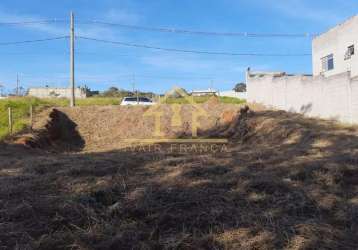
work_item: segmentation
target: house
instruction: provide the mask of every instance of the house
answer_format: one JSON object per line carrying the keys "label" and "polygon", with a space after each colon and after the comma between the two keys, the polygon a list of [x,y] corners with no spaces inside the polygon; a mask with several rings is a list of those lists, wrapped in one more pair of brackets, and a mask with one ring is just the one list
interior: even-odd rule
{"label": "house", "polygon": [[317,117],[327,119],[332,119],[346,123],[358,123],[358,57],[356,49],[358,45],[358,15],[349,19],[343,23],[314,38],[312,42],[312,50],[313,76],[303,74],[295,75],[286,74],[285,72],[255,72],[248,69],[246,73],[247,91],[247,101],[253,103],[253,102],[260,103],[272,108],[293,112],[297,112],[312,117]]}
{"label": "house", "polygon": [[[71,96],[71,88],[61,88],[43,87],[40,87],[36,88],[30,88],[28,94],[30,96],[41,98],[70,98]],[[75,98],[79,99],[83,99],[87,97],[87,94],[85,90],[81,88],[76,88],[75,91]]]}
{"label": "house", "polygon": [[347,72],[350,72],[352,78],[357,77],[358,75],[358,57],[356,49],[358,45],[358,14],[343,23],[318,36],[313,39],[312,47],[313,59],[312,57],[313,65],[313,75],[316,76],[322,75],[327,77]]}
{"label": "house", "polygon": [[192,96],[205,96],[218,95],[218,92],[215,90],[210,88],[206,90],[193,90],[191,93]]}

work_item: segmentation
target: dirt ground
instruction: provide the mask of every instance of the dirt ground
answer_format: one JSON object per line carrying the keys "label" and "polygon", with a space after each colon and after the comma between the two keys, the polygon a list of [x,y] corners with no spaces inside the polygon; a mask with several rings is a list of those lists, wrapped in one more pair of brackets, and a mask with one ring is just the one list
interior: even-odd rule
{"label": "dirt ground", "polygon": [[[42,113],[37,119],[34,134],[19,137],[16,143],[8,142],[0,145],[0,249],[358,249],[358,127],[343,126],[330,121],[305,118],[300,115],[278,111],[258,110],[247,110],[234,106],[211,103],[203,106],[210,116],[201,122],[199,133],[202,138],[226,138],[229,142],[225,144],[161,144],[129,147],[117,142],[124,138],[150,138],[154,123],[142,117],[146,108],[93,107],[53,110]],[[182,128],[168,129],[171,114],[169,108],[161,121],[166,135],[172,138],[187,138],[191,122],[184,119]]]}

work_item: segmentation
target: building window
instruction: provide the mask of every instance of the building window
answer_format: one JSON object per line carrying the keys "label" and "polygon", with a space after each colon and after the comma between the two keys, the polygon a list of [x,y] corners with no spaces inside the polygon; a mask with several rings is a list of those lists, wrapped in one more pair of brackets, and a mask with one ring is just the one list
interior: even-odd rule
{"label": "building window", "polygon": [[354,55],[355,51],[354,45],[350,45],[352,46],[349,46],[345,55],[345,60],[348,60],[349,59]]}
{"label": "building window", "polygon": [[331,54],[321,59],[322,61],[322,72],[324,72],[329,71],[334,69],[334,59],[333,54]]}

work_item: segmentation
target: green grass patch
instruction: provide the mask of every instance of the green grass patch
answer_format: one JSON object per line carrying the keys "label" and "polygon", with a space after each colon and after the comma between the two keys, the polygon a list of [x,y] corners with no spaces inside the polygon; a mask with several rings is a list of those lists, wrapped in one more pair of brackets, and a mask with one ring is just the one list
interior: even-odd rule
{"label": "green grass patch", "polygon": [[[219,102],[229,104],[241,104],[246,103],[246,100],[230,97],[218,97],[219,101]],[[168,104],[189,104],[189,101],[183,97],[176,98],[170,97],[163,102],[163,103]],[[194,102],[200,104],[207,102],[211,97],[212,96],[199,96],[197,97],[190,97],[188,98],[193,98]]]}
{"label": "green grass patch", "polygon": [[220,102],[230,104],[242,104],[246,103],[246,100],[242,99],[235,98],[231,97],[220,97],[219,96]]}
{"label": "green grass patch", "polygon": [[[28,127],[30,122],[30,106],[32,106],[34,113],[39,112],[44,109],[50,107],[60,107],[69,106],[69,100],[62,98],[42,99],[30,97],[17,97],[19,98],[0,99],[0,140],[5,138],[9,134],[8,121],[8,108],[11,107],[13,116],[13,134],[21,131]],[[121,100],[120,98],[93,97],[94,98],[80,99],[77,100],[77,106],[103,105],[119,105]]]}
{"label": "green grass patch", "polygon": [[4,99],[0,100],[0,139],[1,139],[8,135],[9,131],[8,123],[8,108],[10,107],[12,108],[13,124],[13,132],[15,133],[22,130],[27,126],[29,122],[30,106],[32,105],[34,109],[38,106],[48,104],[44,101],[39,99],[33,98],[11,98],[9,99]]}
{"label": "green grass patch", "polygon": [[77,101],[77,105],[80,106],[88,106],[97,105],[101,106],[112,105],[118,105],[121,103],[122,99],[123,98],[111,97],[89,97],[91,98],[82,99],[78,99]]}

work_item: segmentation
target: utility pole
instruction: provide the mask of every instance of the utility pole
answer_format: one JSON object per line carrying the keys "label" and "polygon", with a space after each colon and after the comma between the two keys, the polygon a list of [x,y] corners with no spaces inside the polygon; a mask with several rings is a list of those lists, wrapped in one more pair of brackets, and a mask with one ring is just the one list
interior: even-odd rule
{"label": "utility pole", "polygon": [[135,74],[133,74],[133,93],[136,97],[137,99],[137,103],[139,103],[139,99],[138,90],[136,88],[135,83],[136,81]]}
{"label": "utility pole", "polygon": [[70,86],[71,92],[70,102],[70,106],[73,107],[76,105],[75,100],[75,56],[74,52],[75,48],[75,37],[74,18],[74,14],[75,13],[71,12],[71,18],[70,37],[70,76],[71,82]]}
{"label": "utility pole", "polygon": [[135,92],[135,74],[133,74],[132,77],[132,89],[134,95]]}
{"label": "utility pole", "polygon": [[16,96],[19,96],[19,74],[17,74],[16,88]]}

